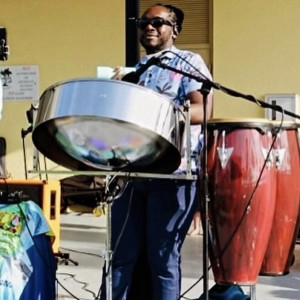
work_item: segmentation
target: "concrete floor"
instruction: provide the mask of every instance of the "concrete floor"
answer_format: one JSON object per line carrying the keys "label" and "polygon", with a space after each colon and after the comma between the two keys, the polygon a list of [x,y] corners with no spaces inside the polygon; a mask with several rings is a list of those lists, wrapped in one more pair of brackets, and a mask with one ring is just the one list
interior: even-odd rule
{"label": "concrete floor", "polygon": [[[58,288],[58,300],[78,299],[83,300],[96,300],[101,282],[102,267],[104,262],[103,253],[105,249],[106,231],[106,216],[97,217],[93,216],[91,207],[77,206],[71,206],[67,213],[61,215],[61,232],[60,251],[65,254],[69,255],[70,261],[60,261],[57,272]],[[295,252],[295,262],[288,275],[271,277],[259,276],[256,286],[256,300],[269,300],[273,299],[288,300],[300,300],[300,245],[296,243]],[[184,299],[198,299],[203,292],[203,281],[199,280],[203,274],[202,243],[202,235],[195,236],[187,236],[182,252],[182,294],[185,292]],[[212,274],[209,275],[209,287],[213,287],[214,283]],[[245,293],[250,294],[250,290],[248,286],[243,287]],[[193,289],[189,288],[196,283]],[[79,263],[75,265],[72,261]]]}

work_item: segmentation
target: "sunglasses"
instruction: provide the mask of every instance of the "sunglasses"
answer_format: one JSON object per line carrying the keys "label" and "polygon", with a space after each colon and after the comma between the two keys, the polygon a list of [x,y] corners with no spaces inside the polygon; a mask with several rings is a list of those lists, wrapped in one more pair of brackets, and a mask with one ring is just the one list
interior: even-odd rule
{"label": "sunglasses", "polygon": [[164,25],[170,26],[174,26],[174,24],[170,21],[164,19],[160,17],[155,17],[150,19],[144,18],[142,18],[136,19],[136,23],[138,28],[144,30],[150,23],[152,27],[157,28],[158,28]]}

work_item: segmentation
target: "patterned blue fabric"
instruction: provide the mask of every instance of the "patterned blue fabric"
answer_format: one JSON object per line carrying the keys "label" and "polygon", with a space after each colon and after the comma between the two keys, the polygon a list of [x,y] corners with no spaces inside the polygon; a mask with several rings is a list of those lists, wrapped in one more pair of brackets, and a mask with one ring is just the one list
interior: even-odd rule
{"label": "patterned blue fabric", "polygon": [[[201,89],[202,83],[178,73],[153,65],[148,68],[140,77],[138,84],[151,89],[169,98],[177,106],[183,106],[189,93]],[[161,56],[161,62],[171,67],[201,78],[205,79],[207,78],[211,80],[211,75],[205,63],[200,55],[184,50],[177,49],[174,45],[170,49],[162,51],[166,53]],[[196,171],[198,154],[202,146],[201,125],[191,125],[190,129],[191,131],[191,163],[192,171]],[[177,173],[186,171],[186,151],[183,151],[185,155],[182,160]],[[151,54],[142,58],[138,65],[136,67],[137,69],[151,58]],[[183,150],[186,148],[186,141],[184,141]],[[155,55],[159,55],[157,52]]]}
{"label": "patterned blue fabric", "polygon": [[56,280],[56,262],[52,250],[48,236],[44,234],[40,234],[33,237],[34,245],[30,247],[27,251],[28,255],[33,267],[33,271],[21,295],[20,300],[52,300],[56,299],[55,278]]}
{"label": "patterned blue fabric", "polygon": [[[30,296],[21,298],[30,300],[35,299],[51,300],[55,298],[40,298],[40,293],[34,293],[44,287],[43,282],[44,272],[49,276],[51,272],[51,280],[49,279],[48,293],[50,296],[54,283],[53,274],[50,270],[48,265],[53,258],[51,246],[49,238],[46,234],[51,234],[51,230],[46,220],[40,207],[34,201],[29,201],[18,204],[0,204],[0,272],[1,276],[0,285],[0,300],[19,300],[21,295],[27,288],[30,289]],[[43,260],[36,258],[43,252],[46,258]],[[35,287],[32,283],[32,278],[38,278],[35,281]],[[39,245],[35,244],[35,238],[38,242],[44,239]]]}

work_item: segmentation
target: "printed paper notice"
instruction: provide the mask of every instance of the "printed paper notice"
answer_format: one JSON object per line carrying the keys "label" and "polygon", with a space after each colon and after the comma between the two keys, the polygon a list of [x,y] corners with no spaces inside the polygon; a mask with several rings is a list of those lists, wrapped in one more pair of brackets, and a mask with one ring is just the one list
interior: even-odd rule
{"label": "printed paper notice", "polygon": [[38,100],[39,96],[39,73],[38,66],[34,65],[25,65],[21,66],[0,66],[0,73],[3,89],[3,100],[27,100],[34,101]]}

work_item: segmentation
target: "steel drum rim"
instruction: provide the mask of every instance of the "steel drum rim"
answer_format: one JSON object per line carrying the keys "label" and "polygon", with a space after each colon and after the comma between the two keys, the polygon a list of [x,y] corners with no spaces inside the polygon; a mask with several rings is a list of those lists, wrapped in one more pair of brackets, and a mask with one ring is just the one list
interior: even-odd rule
{"label": "steel drum rim", "polygon": [[164,99],[164,101],[168,101],[171,104],[173,104],[171,100],[165,96],[156,92],[151,89],[143,87],[143,86],[128,82],[117,80],[112,80],[114,79],[109,80],[105,79],[101,79],[92,77],[85,77],[83,78],[75,78],[68,80],[63,80],[58,82],[51,85],[41,94],[40,98],[42,98],[45,93],[49,90],[60,86],[74,83],[79,82],[99,82],[108,83],[108,82],[116,84],[131,86],[137,89],[143,90],[146,93],[152,94],[156,97],[160,96],[160,97]]}
{"label": "steel drum rim", "polygon": [[283,127],[291,127],[295,128],[300,127],[300,122],[298,122],[290,120],[285,120],[282,122],[279,120],[271,120],[263,118],[213,118],[215,119],[211,119],[207,122],[209,126],[213,126],[217,124],[227,124],[229,125],[234,124],[232,125],[239,124],[245,126],[249,125],[251,128],[251,125],[259,124],[266,125],[277,126],[281,125]]}
{"label": "steel drum rim", "polygon": [[[60,92],[64,92],[63,87],[73,88],[72,84],[81,87],[81,83],[89,85],[92,82],[98,89],[98,84],[108,89],[112,84],[114,88],[122,86],[125,90],[128,88],[134,88],[134,92],[139,91],[142,93],[137,95],[147,95],[147,97],[156,97],[157,107],[164,110],[166,117],[173,118],[173,116],[170,117],[170,110],[174,110],[175,106],[169,99],[162,95],[144,87],[130,83],[113,80],[106,80],[94,78],[79,78],[53,84],[46,90],[42,94],[40,98],[40,102],[44,111],[39,114],[39,109],[32,136],[33,141],[39,151],[41,151],[46,157],[63,166],[71,169],[114,170],[114,165],[110,168],[106,168],[102,166],[92,166],[82,161],[74,161],[74,156],[73,158],[61,148],[57,141],[52,141],[58,152],[53,155],[48,149],[49,145],[47,139],[51,139],[51,131],[53,131],[55,126],[53,124],[60,119],[77,118],[93,118],[100,119],[100,116],[89,115],[81,112],[73,114],[66,114],[55,115],[58,113],[55,111],[61,107],[51,107],[52,103],[47,107],[49,99],[53,101],[55,106],[59,102]],[[158,155],[159,159],[157,161],[153,160],[153,168],[147,165],[143,166],[143,169],[147,172],[170,173],[176,170],[180,163],[181,159],[181,154],[177,146],[170,141],[163,133],[165,129],[164,124],[161,124],[163,128],[161,134],[155,130],[150,130],[153,128],[145,128],[142,126],[141,130],[144,135],[147,130],[149,135],[158,136],[161,145],[168,144],[167,147],[172,157],[169,162],[172,166],[166,166],[161,168],[160,164],[164,164],[163,153]],[[115,119],[112,118],[112,122],[121,122],[125,120]],[[176,108],[176,112],[184,116],[182,111],[178,108]],[[60,155],[65,162],[62,163],[59,157]],[[133,171],[141,171],[134,168]],[[134,126],[140,125],[134,123]],[[125,125],[128,120],[124,121]],[[107,94],[107,90],[103,92]],[[42,114],[46,112],[46,116]],[[41,137],[43,141],[39,141]],[[43,137],[45,134],[47,138]],[[153,104],[156,102],[150,102]]]}
{"label": "steel drum rim", "polygon": [[227,119],[212,119],[208,121],[207,126],[208,130],[225,130],[230,131],[242,129],[254,129],[258,130],[262,132],[267,132],[272,130],[273,126],[271,122],[269,120],[261,118],[229,118]]}

